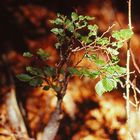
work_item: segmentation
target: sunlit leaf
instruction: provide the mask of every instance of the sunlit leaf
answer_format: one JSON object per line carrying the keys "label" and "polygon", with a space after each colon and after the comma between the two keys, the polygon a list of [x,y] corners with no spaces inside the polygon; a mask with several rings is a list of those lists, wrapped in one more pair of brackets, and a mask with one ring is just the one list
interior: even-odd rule
{"label": "sunlit leaf", "polygon": [[90,72],[90,73],[89,77],[94,79],[98,77],[100,74],[100,72],[98,71],[94,71]]}
{"label": "sunlit leaf", "polygon": [[94,62],[97,64],[95,65],[101,66],[105,64],[105,61],[101,59],[96,59]]}
{"label": "sunlit leaf", "polygon": [[108,38],[107,37],[99,38],[101,37],[97,38],[97,44],[102,46],[109,45],[110,42]]}
{"label": "sunlit leaf", "polygon": [[52,22],[57,25],[62,25],[63,24],[63,20],[61,18],[57,18]]}
{"label": "sunlit leaf", "polygon": [[88,29],[90,30],[89,35],[89,36],[93,36],[97,35],[98,27],[96,24],[94,25],[88,25]]}
{"label": "sunlit leaf", "polygon": [[96,93],[100,96],[104,94],[103,93],[107,92],[106,91],[103,85],[102,81],[99,81],[95,86]]}
{"label": "sunlit leaf", "polygon": [[71,22],[68,18],[66,21],[66,27],[68,31],[73,32],[74,31],[74,27],[73,22]]}
{"label": "sunlit leaf", "polygon": [[116,39],[117,40],[127,40],[131,38],[133,34],[133,31],[129,29],[122,29],[119,31],[113,31],[112,33],[112,37]]}
{"label": "sunlit leaf", "polygon": [[79,16],[79,20],[84,20],[85,18],[85,16],[81,15]]}
{"label": "sunlit leaf", "polygon": [[47,60],[48,59],[50,55],[42,49],[41,48],[37,51],[37,55],[43,60]]}
{"label": "sunlit leaf", "polygon": [[120,53],[118,51],[112,48],[108,47],[107,50],[111,55],[118,55]]}
{"label": "sunlit leaf", "polygon": [[85,16],[85,19],[89,20],[93,20],[95,18],[90,16]]}
{"label": "sunlit leaf", "polygon": [[23,55],[25,57],[32,57],[34,55],[32,53],[28,52],[24,52]]}
{"label": "sunlit leaf", "polygon": [[104,78],[102,81],[103,86],[105,90],[106,91],[110,91],[117,87],[117,82],[115,80],[108,78]]}
{"label": "sunlit leaf", "polygon": [[74,12],[72,12],[71,17],[73,21],[79,20],[78,19],[78,14]]}
{"label": "sunlit leaf", "polygon": [[30,73],[32,75],[43,75],[43,73],[41,69],[36,67],[27,66],[26,69],[26,71]]}

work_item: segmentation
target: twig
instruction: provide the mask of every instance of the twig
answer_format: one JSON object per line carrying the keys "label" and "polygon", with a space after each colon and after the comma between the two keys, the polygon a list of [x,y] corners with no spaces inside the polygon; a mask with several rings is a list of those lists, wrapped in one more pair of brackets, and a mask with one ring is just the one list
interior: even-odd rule
{"label": "twig", "polygon": [[136,62],[134,54],[131,48],[130,51],[130,52],[132,60],[134,66],[140,75],[140,69]]}
{"label": "twig", "polygon": [[133,84],[134,82],[134,86],[133,90],[134,94],[134,98],[136,106],[136,111],[138,111],[138,108],[139,102],[137,98],[137,95],[135,87],[136,89],[136,78],[132,81],[134,81]]}
{"label": "twig", "polygon": [[[136,107],[136,104],[129,100],[129,102],[132,106]],[[124,92],[123,94],[123,98],[127,100],[127,98]]]}
{"label": "twig", "polygon": [[114,23],[111,27],[110,25],[109,27],[101,36],[101,38],[112,29],[115,25]]}
{"label": "twig", "polygon": [[138,94],[139,93],[140,95],[140,89],[137,87],[131,82],[130,83],[131,86],[134,90],[134,87]]}

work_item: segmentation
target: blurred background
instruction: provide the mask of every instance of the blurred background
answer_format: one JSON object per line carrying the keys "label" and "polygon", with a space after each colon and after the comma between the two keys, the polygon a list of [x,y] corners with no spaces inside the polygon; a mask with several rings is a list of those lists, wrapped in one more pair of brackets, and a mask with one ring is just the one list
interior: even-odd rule
{"label": "blurred background", "polygon": [[[35,137],[39,140],[39,135],[43,130],[49,119],[51,113],[55,106],[55,98],[53,94],[46,92],[39,88],[34,89],[16,79],[15,75],[25,71],[25,67],[33,62],[23,57],[22,55],[24,51],[29,51],[33,52],[40,48],[52,53],[52,55],[49,63],[55,64],[57,57],[57,53],[53,46],[55,42],[55,37],[51,34],[50,30],[52,26],[49,21],[50,20],[55,18],[57,13],[66,14],[64,15],[70,16],[71,12],[75,11],[80,14],[93,16],[95,18],[94,22],[100,27],[100,33],[105,32],[114,22],[116,25],[116,29],[126,28],[128,27],[127,6],[127,0],[5,0],[0,2],[0,140],[12,140],[10,135],[15,134],[15,131],[10,123],[10,119],[8,116],[8,111],[9,99],[9,88],[13,88],[19,105],[31,137]],[[130,136],[127,131],[125,112],[125,100],[123,97],[124,90],[120,88],[110,93],[105,93],[101,98],[95,93],[94,86],[96,81],[90,80],[86,78],[82,79],[74,78],[69,82],[67,93],[64,99],[63,108],[64,114],[56,140],[131,140]],[[140,60],[139,56],[140,52],[140,14],[139,10],[140,4],[140,0],[132,0],[132,18],[133,30],[135,34],[132,39],[132,48],[135,59],[138,66],[140,65]],[[131,115],[132,113],[131,128],[140,136],[139,120],[134,119],[133,114],[135,114],[135,110],[132,106]],[[126,49],[125,47],[121,49],[120,58],[120,65],[125,66],[126,60]],[[136,71],[137,75],[137,86],[140,87],[140,77],[131,60],[131,71]]]}

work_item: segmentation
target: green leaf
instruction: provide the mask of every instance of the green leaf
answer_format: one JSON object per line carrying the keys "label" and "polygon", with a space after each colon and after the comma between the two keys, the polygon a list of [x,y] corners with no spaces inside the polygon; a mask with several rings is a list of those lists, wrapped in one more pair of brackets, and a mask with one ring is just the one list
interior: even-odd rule
{"label": "green leaf", "polygon": [[24,52],[23,55],[25,57],[32,57],[34,55],[32,53],[28,52]]}
{"label": "green leaf", "polygon": [[64,33],[64,29],[58,28],[55,28],[51,29],[51,32],[55,34],[56,35],[64,36],[65,34]]}
{"label": "green leaf", "polygon": [[115,80],[107,78],[104,78],[102,81],[103,86],[105,90],[106,91],[110,91],[117,87],[117,82]]}
{"label": "green leaf", "polygon": [[26,67],[26,71],[30,73],[32,75],[37,75],[35,76],[39,75],[41,75],[39,76],[43,75],[43,73],[41,69],[39,68],[28,66]]}
{"label": "green leaf", "polygon": [[40,78],[39,77],[35,78],[31,80],[30,79],[29,85],[35,87],[41,86],[43,82],[44,81]]}
{"label": "green leaf", "polygon": [[74,32],[74,26],[72,22],[72,20],[71,22],[68,18],[66,21],[66,27],[68,31],[73,32]]}
{"label": "green leaf", "polygon": [[112,48],[108,47],[107,50],[111,55],[118,55],[120,53],[118,51]]}
{"label": "green leaf", "polygon": [[110,43],[109,39],[107,37],[99,38],[101,37],[97,38],[97,44],[99,45],[106,46],[104,45],[109,45]]}
{"label": "green leaf", "polygon": [[83,43],[88,44],[92,42],[91,38],[90,40],[88,36],[81,36],[81,41],[83,41]]}
{"label": "green leaf", "polygon": [[89,20],[93,20],[95,18],[90,16],[85,16],[85,19]]}
{"label": "green leaf", "polygon": [[96,24],[94,25],[88,25],[88,29],[90,30],[89,35],[90,36],[96,36],[97,35],[98,27]]}
{"label": "green leaf", "polygon": [[47,90],[46,91],[50,89],[50,86],[45,86],[44,85],[43,90]]}
{"label": "green leaf", "polygon": [[89,77],[95,79],[100,75],[100,72],[98,71],[94,71],[90,72],[90,73]]}
{"label": "green leaf", "polygon": [[117,73],[121,74],[125,74],[126,72],[126,68],[122,67],[119,66],[119,65],[115,65],[117,66],[114,66]]}
{"label": "green leaf", "polygon": [[106,91],[103,85],[102,81],[99,81],[95,86],[96,93],[100,96],[104,93],[106,92]]}
{"label": "green leaf", "polygon": [[44,50],[40,48],[37,52],[37,55],[43,60],[47,60],[48,59],[50,55],[44,51]]}
{"label": "green leaf", "polygon": [[101,66],[105,65],[105,61],[101,59],[96,59],[95,61],[96,65]]}
{"label": "green leaf", "polygon": [[61,18],[57,18],[52,22],[57,25],[62,25],[63,24],[63,20]]}
{"label": "green leaf", "polygon": [[81,15],[79,16],[79,20],[84,20],[85,18],[85,16]]}
{"label": "green leaf", "polygon": [[110,79],[106,77],[104,78],[98,82],[95,86],[95,91],[96,89],[97,94],[101,96],[102,94],[108,91],[110,92],[111,91],[115,88],[117,87],[117,81],[113,79]]}
{"label": "green leaf", "polygon": [[107,67],[106,71],[110,74],[113,75],[117,76],[118,77],[121,75],[126,73],[126,68],[122,67],[121,67],[118,65],[115,65]]}
{"label": "green leaf", "polygon": [[123,41],[130,39],[132,37],[133,33],[133,31],[129,29],[122,29],[119,31],[113,31],[112,33],[112,37],[116,39],[117,40],[125,40]]}
{"label": "green leaf", "polygon": [[55,69],[52,67],[45,67],[44,70],[44,72],[46,76],[51,76],[51,77],[55,75]]}
{"label": "green leaf", "polygon": [[20,81],[27,82],[31,80],[32,78],[30,75],[26,74],[20,74],[16,75],[16,76]]}
{"label": "green leaf", "polygon": [[50,30],[52,31],[51,32],[55,34],[56,35],[60,34],[59,33],[59,29],[58,28],[54,28]]}
{"label": "green leaf", "polygon": [[79,73],[81,76],[90,77],[90,71],[85,68],[82,68],[78,71],[81,73]]}
{"label": "green leaf", "polygon": [[78,14],[74,12],[73,11],[71,15],[72,21],[74,21],[78,20]]}
{"label": "green leaf", "polygon": [[84,57],[91,61],[96,60],[98,59],[96,54],[85,54],[85,56]]}
{"label": "green leaf", "polygon": [[78,69],[77,68],[69,67],[68,69],[69,73],[73,75],[74,74],[79,75],[80,73]]}

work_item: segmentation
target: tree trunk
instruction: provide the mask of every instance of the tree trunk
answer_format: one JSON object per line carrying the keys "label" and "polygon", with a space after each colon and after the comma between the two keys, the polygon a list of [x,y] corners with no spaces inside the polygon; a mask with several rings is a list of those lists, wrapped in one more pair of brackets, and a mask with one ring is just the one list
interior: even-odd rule
{"label": "tree trunk", "polygon": [[26,128],[21,114],[18,106],[15,93],[15,89],[13,88],[11,88],[9,92],[7,94],[6,98],[7,112],[8,118],[10,122],[12,127],[16,132],[20,131],[27,134]]}
{"label": "tree trunk", "polygon": [[19,132],[19,136],[22,137],[28,137],[28,135],[26,127],[22,116],[17,102],[16,95],[15,87],[13,78],[11,72],[11,71],[9,67],[8,62],[5,55],[2,55],[0,59],[2,63],[0,64],[2,64],[2,68],[4,73],[3,72],[3,77],[5,82],[3,83],[3,87],[1,87],[6,89],[4,94],[5,95],[4,97],[7,110],[7,117],[12,129],[13,129],[13,132],[14,130],[17,135]]}
{"label": "tree trunk", "polygon": [[62,116],[61,111],[61,107],[62,99],[58,99],[57,102],[56,107],[54,111],[51,116],[47,125],[44,129],[43,136],[43,140],[54,140],[54,139],[57,134],[60,124],[60,122],[62,117],[61,114]]}

